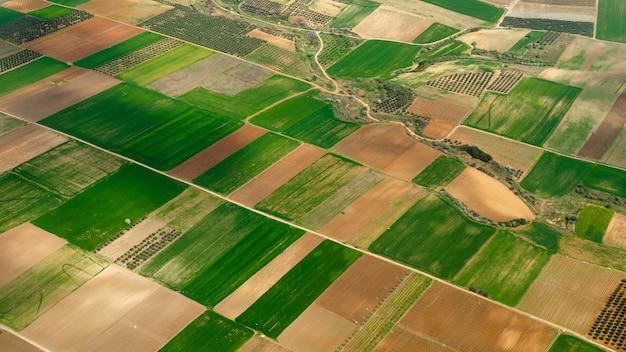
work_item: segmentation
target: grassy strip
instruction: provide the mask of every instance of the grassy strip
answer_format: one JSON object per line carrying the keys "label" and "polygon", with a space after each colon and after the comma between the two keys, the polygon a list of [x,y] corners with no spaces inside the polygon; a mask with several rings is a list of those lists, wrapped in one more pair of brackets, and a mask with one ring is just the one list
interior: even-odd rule
{"label": "grassy strip", "polygon": [[442,24],[438,22],[434,22],[424,31],[417,37],[413,41],[413,43],[420,44],[425,44],[434,42],[446,38],[460,31],[459,30]]}
{"label": "grassy strip", "polygon": [[513,232],[523,237],[529,241],[538,245],[553,253],[559,252],[559,242],[561,234],[545,223],[535,220],[526,226],[514,228]]}
{"label": "grassy strip", "polygon": [[577,236],[581,238],[593,241],[598,243],[602,243],[602,239],[614,214],[614,211],[600,206],[588,204],[584,206],[580,213],[576,222],[575,231]]}
{"label": "grassy strip", "polygon": [[490,23],[495,23],[504,13],[504,9],[478,0],[421,0],[431,4],[459,13],[472,17],[477,18]]}
{"label": "grassy strip", "polygon": [[50,76],[63,70],[69,68],[69,65],[47,57],[42,57],[38,59],[7,72],[0,74],[0,96],[4,95]]}
{"label": "grassy strip", "polygon": [[28,13],[29,15],[37,17],[46,20],[55,18],[64,15],[73,11],[71,8],[64,7],[56,5],[51,5]]}
{"label": "grassy strip", "polygon": [[522,56],[526,53],[528,45],[534,43],[540,39],[546,34],[542,31],[531,31],[523,38],[518,41],[514,46],[510,48],[508,52],[513,55]]}
{"label": "grassy strip", "polygon": [[606,350],[583,340],[579,338],[566,334],[562,334],[558,336],[557,340],[553,343],[548,352],[603,352]]}
{"label": "grassy strip", "polygon": [[411,181],[415,183],[427,187],[436,188],[445,186],[457,177],[466,167],[465,163],[458,159],[457,158],[445,155],[441,155],[430,164]]}
{"label": "grassy strip", "polygon": [[150,32],[144,32],[122,42],[89,56],[74,63],[75,65],[86,68],[92,69],[132,52],[163,39],[163,36]]}

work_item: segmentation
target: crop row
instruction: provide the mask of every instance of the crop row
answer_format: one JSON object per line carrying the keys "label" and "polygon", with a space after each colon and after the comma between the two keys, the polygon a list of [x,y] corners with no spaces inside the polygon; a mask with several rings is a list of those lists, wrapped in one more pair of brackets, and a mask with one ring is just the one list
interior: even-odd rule
{"label": "crop row", "polygon": [[500,93],[506,94],[523,78],[523,73],[518,71],[502,69],[499,74],[487,88],[488,90]]}
{"label": "crop row", "polygon": [[406,109],[410,105],[414,98],[413,91],[400,85],[392,84],[388,82],[384,82],[380,91],[382,93],[379,99],[376,100],[373,109],[374,112],[391,113]]}
{"label": "crop row", "polygon": [[452,75],[444,76],[429,82],[427,84],[434,87],[452,92],[476,96],[480,96],[488,85],[493,75],[493,72],[483,72],[479,73],[455,74]]}
{"label": "crop row", "polygon": [[290,16],[299,16],[305,18],[306,21],[311,23],[320,25],[324,25],[330,22],[333,18],[333,17],[323,14],[311,10],[307,7],[310,0],[295,0],[284,10],[283,14]]}
{"label": "crop row", "polygon": [[1,39],[19,45],[26,43],[45,36],[70,26],[81,22],[93,17],[91,13],[79,10],[76,10],[64,15],[51,19],[36,23],[33,25],[23,28],[16,27],[16,30],[7,35],[3,35]]}
{"label": "crop row", "polygon": [[594,31],[594,23],[590,22],[567,21],[547,19],[510,17],[506,16],[503,20],[501,24],[502,27],[508,27],[525,28],[539,30],[544,30],[576,34],[593,37]]}
{"label": "crop row", "polygon": [[285,8],[285,6],[276,2],[268,0],[246,0],[241,3],[241,8],[245,11],[256,15],[265,16],[277,15],[281,13]]}
{"label": "crop row", "polygon": [[561,33],[553,31],[547,31],[536,43],[536,44],[542,46],[546,46],[552,44],[557,40]]}
{"label": "crop row", "polygon": [[626,279],[622,279],[622,281],[613,293],[609,298],[600,314],[590,329],[588,333],[593,339],[601,342],[615,350],[626,350],[626,285],[625,287]]}
{"label": "crop row", "polygon": [[318,61],[323,67],[327,67],[337,61],[344,56],[353,48],[358,44],[353,39],[342,36],[325,33],[320,33],[319,35],[324,45],[322,50],[318,56]]}
{"label": "crop row", "polygon": [[30,50],[22,50],[6,57],[0,58],[0,73],[4,72],[21,65],[31,61],[41,56],[41,54],[35,52]]}
{"label": "crop row", "polygon": [[109,75],[114,76],[124,71],[164,53],[165,53],[181,45],[184,42],[169,38],[163,38],[163,39],[118,58],[95,68],[95,70]]}
{"label": "crop row", "polygon": [[138,267],[180,236],[181,232],[175,229],[162,228],[152,233],[138,244],[134,246],[115,260],[116,263],[125,265],[128,269],[133,270]]}
{"label": "crop row", "polygon": [[308,71],[308,64],[300,57],[298,53],[291,52],[274,46],[269,44],[264,44],[253,52],[246,56],[247,59],[285,74],[298,77],[306,78]]}

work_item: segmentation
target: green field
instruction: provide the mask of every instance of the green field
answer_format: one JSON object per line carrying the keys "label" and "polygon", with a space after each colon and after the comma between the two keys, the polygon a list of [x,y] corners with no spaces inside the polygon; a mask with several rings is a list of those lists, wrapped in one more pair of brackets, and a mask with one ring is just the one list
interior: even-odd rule
{"label": "green field", "polygon": [[434,22],[423,32],[417,37],[413,41],[413,43],[420,44],[425,44],[434,42],[446,38],[460,31],[459,30],[445,25],[437,22]]}
{"label": "green field", "polygon": [[160,351],[164,352],[187,351],[215,351],[232,352],[236,351],[246,343],[254,334],[252,330],[240,324],[225,318],[218,314],[212,311],[207,311],[195,320],[179,333],[163,347]]}
{"label": "green field", "polygon": [[103,259],[70,245],[65,245],[33,266],[16,278],[0,288],[0,322],[18,331],[23,329],[52,307],[99,273],[109,264]]}
{"label": "green field", "polygon": [[73,11],[71,8],[64,7],[56,5],[51,5],[28,13],[29,15],[40,18],[46,20],[55,18],[69,13]]}
{"label": "green field", "polygon": [[332,76],[336,76],[342,78],[387,78],[394,71],[398,69],[408,67],[412,65],[416,56],[422,47],[401,43],[376,40],[369,40],[362,44],[345,56],[332,66],[328,68],[327,73]]}
{"label": "green field", "polygon": [[85,3],[91,0],[51,0],[50,2],[56,3],[72,7],[76,7],[77,6]]}
{"label": "green field", "polygon": [[465,163],[458,159],[457,158],[445,155],[441,155],[430,164],[411,181],[415,183],[427,187],[435,188],[444,187],[457,177],[466,167]]}
{"label": "green field", "polygon": [[609,193],[621,197],[626,197],[626,172],[603,165],[597,164],[591,168],[591,170],[584,178],[582,182],[586,186],[592,189]]}
{"label": "green field", "polygon": [[527,242],[505,231],[499,231],[470,261],[457,276],[453,282],[464,287],[472,287],[487,293],[492,299],[513,307],[517,305],[526,291],[550,259],[550,253]]}
{"label": "green field", "polygon": [[210,307],[214,306],[229,295],[253,275],[281,253],[302,235],[304,231],[273,220],[265,220],[253,231],[238,242],[198,276],[182,289],[182,293],[194,300]]}
{"label": "green field", "polygon": [[445,57],[450,57],[467,56],[471,53],[472,47],[460,41],[455,40],[451,40],[431,50],[419,55],[417,58],[420,61],[430,60],[434,60]]}
{"label": "green field", "polygon": [[305,79],[309,79],[311,76],[311,69],[305,55],[280,48],[268,43],[263,43],[259,48],[244,56],[244,59],[272,69],[284,74]]}
{"label": "green field", "polygon": [[560,197],[569,193],[578,185],[589,172],[592,167],[589,163],[547,152],[544,152],[536,163],[520,184],[524,188],[534,194],[547,199]]}
{"label": "green field", "polygon": [[26,122],[9,116],[2,113],[0,113],[0,136],[1,136],[14,130],[26,125]]}
{"label": "green field", "polygon": [[24,65],[4,73],[0,75],[0,96],[4,95],[18,89],[43,79],[70,67],[69,65],[47,57],[42,57]]}
{"label": "green field", "polygon": [[37,219],[32,223],[46,230],[66,239],[70,242],[90,251],[94,250],[111,239],[118,233],[128,226],[124,222],[128,217],[131,221],[136,222],[184,190],[185,185],[176,181],[131,163],[117,172],[92,186],[55,209]]}
{"label": "green field", "polygon": [[542,38],[545,34],[545,32],[539,31],[531,31],[523,38],[517,42],[514,46],[509,49],[508,53],[518,56],[523,56],[527,50],[527,46],[537,41]]}
{"label": "green field", "polygon": [[10,22],[24,16],[25,15],[21,13],[4,7],[0,7],[0,25],[3,24]]}
{"label": "green field", "polygon": [[61,204],[61,200],[50,193],[12,173],[9,173],[4,175],[0,176],[0,204],[2,204],[2,210],[0,213],[0,233],[20,224],[26,222],[30,221],[38,217]]}
{"label": "green field", "polygon": [[150,260],[139,270],[142,275],[154,278],[169,287],[177,290],[181,289],[198,275],[203,272],[221,256],[242,239],[257,228],[263,221],[267,221],[260,215],[230,203],[224,203],[207,215],[169,246]]}
{"label": "green field", "polygon": [[347,0],[342,2],[350,4],[342,10],[341,13],[332,20],[329,25],[330,28],[346,28],[351,29],[357,25],[377,8],[381,5],[376,2],[368,0]]}
{"label": "green field", "polygon": [[551,346],[548,352],[603,352],[606,350],[574,336],[563,334],[561,334]]}
{"label": "green field", "polygon": [[292,95],[306,90],[310,88],[309,84],[280,75],[274,75],[237,94],[231,96],[226,94],[214,92],[201,87],[196,88],[178,97],[180,99],[210,112],[216,116],[227,117],[240,120],[245,118],[260,110]]}
{"label": "green field", "polygon": [[189,44],[184,44],[142,63],[120,73],[117,77],[125,81],[134,83],[141,86],[145,86],[155,81],[190,65],[214,54],[214,52],[210,50]]}
{"label": "green field", "polygon": [[432,4],[452,11],[480,19],[490,23],[494,23],[498,21],[500,17],[504,14],[504,10],[502,8],[477,0],[421,0]]}
{"label": "green field", "polygon": [[324,241],[295,266],[251,306],[235,320],[261,331],[271,338],[276,338],[288,326],[329,286],[350,266],[363,254],[330,241]]}
{"label": "green field", "polygon": [[447,280],[452,279],[493,234],[496,230],[490,226],[480,225],[471,221],[461,214],[453,205],[433,194],[429,194],[420,200],[403,215],[369,247],[370,251],[383,255],[413,267],[430,273]]}
{"label": "green field", "polygon": [[[188,104],[165,96],[157,92],[123,83],[92,97],[41,121],[42,124],[67,133],[161,170],[168,170],[172,168],[243,125],[238,121],[210,116],[204,111]],[[115,106],[114,113],[109,107]]]}
{"label": "green field", "polygon": [[301,120],[328,105],[324,101],[312,98],[317,95],[320,91],[311,91],[290,99],[268,109],[251,118],[250,122],[258,126],[275,131],[283,131],[289,128]]}
{"label": "green field", "polygon": [[256,205],[255,208],[291,220],[297,219],[310,211],[330,197],[338,190],[346,185],[364,171],[364,168],[353,162],[330,154],[326,154]]}
{"label": "green field", "polygon": [[237,151],[204,173],[193,180],[194,183],[219,193],[224,194],[229,194],[247,182],[293,150],[300,144],[295,141],[273,133],[266,133]]}
{"label": "green field", "polygon": [[597,19],[596,38],[623,43],[626,43],[626,23],[624,20],[626,17],[626,3],[622,0],[599,0],[597,10],[598,12]]}
{"label": "green field", "polygon": [[581,92],[580,88],[565,85],[558,83],[530,77],[525,77],[506,95],[495,93],[486,93],[477,107],[464,122],[464,124],[534,145],[541,146],[548,138]]}
{"label": "green field", "polygon": [[69,141],[41,155],[19,165],[14,171],[19,175],[62,197],[71,197],[117,170],[126,162],[102,151],[74,141]]}
{"label": "green field", "polygon": [[122,56],[128,54],[164,38],[163,36],[150,32],[144,32],[115,45],[89,56],[74,63],[75,65],[86,68],[92,69],[109,62]]}
{"label": "green field", "polygon": [[600,206],[589,204],[584,206],[579,214],[576,222],[575,231],[578,237],[599,243],[602,243],[602,239],[614,214],[613,210]]}
{"label": "green field", "polygon": [[545,223],[535,220],[527,225],[513,229],[515,233],[525,238],[529,241],[543,247],[549,251],[555,253],[559,251],[559,241],[561,234]]}

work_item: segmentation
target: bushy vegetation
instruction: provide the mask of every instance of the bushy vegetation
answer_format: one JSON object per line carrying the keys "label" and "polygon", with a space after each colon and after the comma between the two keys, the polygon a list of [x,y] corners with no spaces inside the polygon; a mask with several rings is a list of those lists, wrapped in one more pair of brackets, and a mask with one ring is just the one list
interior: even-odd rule
{"label": "bushy vegetation", "polygon": [[466,167],[462,161],[454,157],[445,155],[441,155],[430,164],[412,180],[413,182],[426,187],[436,188],[439,187],[444,187],[458,176]]}
{"label": "bushy vegetation", "polygon": [[584,206],[580,213],[576,222],[575,231],[577,236],[579,237],[599,243],[602,243],[602,239],[614,214],[613,210],[603,207],[589,204]]}
{"label": "bushy vegetation", "polygon": [[471,156],[476,159],[478,159],[484,162],[488,162],[492,160],[493,159],[491,155],[481,150],[481,149],[476,146],[465,144],[461,146],[461,150],[467,153]]}

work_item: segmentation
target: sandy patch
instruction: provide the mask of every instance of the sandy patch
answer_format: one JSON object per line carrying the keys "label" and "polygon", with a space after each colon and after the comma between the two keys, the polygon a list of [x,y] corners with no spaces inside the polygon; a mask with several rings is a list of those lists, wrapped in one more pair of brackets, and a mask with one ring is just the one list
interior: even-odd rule
{"label": "sandy patch", "polygon": [[424,129],[423,132],[426,136],[437,139],[443,139],[448,136],[449,133],[453,130],[456,125],[448,121],[443,120],[439,119],[432,119]]}
{"label": "sandy patch", "polygon": [[97,72],[76,67],[72,67],[57,74],[13,92],[0,98],[0,109],[33,122],[38,121],[114,86],[122,82],[114,78]]}
{"label": "sandy patch", "polygon": [[0,287],[9,282],[67,243],[66,241],[29,223],[25,223],[14,228],[0,235],[0,266],[2,269],[0,272]]}
{"label": "sandy patch", "polygon": [[433,23],[434,21],[430,19],[425,19],[412,14],[401,11],[388,6],[380,6],[373,12],[356,26],[353,31],[366,38],[372,38],[398,41],[410,43]]}
{"label": "sandy patch", "polygon": [[42,127],[30,124],[0,136],[0,173],[9,170],[34,157],[44,153],[50,149],[67,141],[67,137],[58,134]]}
{"label": "sandy patch", "polygon": [[325,150],[306,144],[302,144],[277,162],[242,186],[229,196],[230,199],[244,204],[248,206],[253,206],[269,195],[325,154]]}
{"label": "sandy patch", "polygon": [[0,347],[3,351],[18,352],[38,352],[43,350],[36,347],[10,332],[4,331],[0,333]]}
{"label": "sandy patch", "polygon": [[279,37],[262,31],[257,29],[255,29],[245,35],[254,38],[260,39],[272,45],[277,47],[291,52],[295,52],[295,46],[294,42],[288,39]]}
{"label": "sandy patch", "polygon": [[347,5],[343,3],[337,1],[331,0],[314,0],[309,4],[309,8],[314,11],[333,17],[338,16],[341,12]]}
{"label": "sandy patch", "polygon": [[454,28],[461,29],[478,27],[484,22],[478,19],[445,9],[441,7],[427,3],[423,1],[407,0],[380,0],[379,2],[385,5],[409,12],[441,23]]}
{"label": "sandy patch", "polygon": [[579,156],[586,158],[597,160],[601,159],[609,149],[620,132],[626,123],[626,91],[624,91],[617,99],[598,128],[594,131],[592,133],[578,153]]}
{"label": "sandy patch", "polygon": [[266,131],[258,127],[248,124],[240,128],[193,156],[170,171],[169,174],[187,181],[191,181],[203,173],[228,157],[251,142],[263,135]]}
{"label": "sandy patch", "polygon": [[258,336],[260,335],[255,335],[243,346],[237,352],[290,352],[290,351],[269,338]]}
{"label": "sandy patch", "polygon": [[507,29],[487,29],[485,30],[481,30],[463,35],[457,38],[457,40],[461,41],[471,46],[474,42],[477,48],[487,50],[494,50],[500,52],[506,52],[514,45],[528,34],[531,30]]}
{"label": "sandy patch", "polygon": [[314,249],[314,248],[324,240],[320,237],[309,233],[306,233],[263,268],[255,274],[236,290],[213,308],[218,313],[228,318],[233,320],[246,310],[292,268]]}
{"label": "sandy patch", "polygon": [[[436,99],[425,98],[418,96],[409,107],[407,111],[421,116],[448,121],[456,125],[462,121],[473,109],[478,104],[478,99],[475,97],[451,93]],[[461,96],[475,101],[473,105],[467,104],[460,104],[455,101],[455,96]]]}
{"label": "sandy patch", "polygon": [[10,0],[2,3],[2,7],[12,9],[21,12],[25,13],[40,9],[51,5],[49,3],[43,0]]}
{"label": "sandy patch", "polygon": [[626,247],[626,216],[618,213],[615,213],[609,224],[606,232],[603,238],[603,242],[606,244],[615,246]]}
{"label": "sandy patch", "polygon": [[79,5],[78,8],[82,9],[101,16],[111,18],[123,22],[133,24],[138,24],[167,10],[174,7],[154,1],[148,0],[91,0],[86,3]]}
{"label": "sandy patch", "polygon": [[595,22],[596,14],[596,10],[595,6],[571,6],[544,4],[538,3],[523,2],[519,1],[507,15],[511,17],[530,18],[537,18],[567,21]]}

